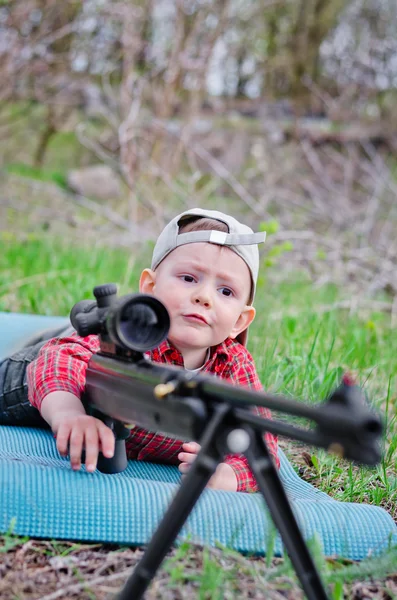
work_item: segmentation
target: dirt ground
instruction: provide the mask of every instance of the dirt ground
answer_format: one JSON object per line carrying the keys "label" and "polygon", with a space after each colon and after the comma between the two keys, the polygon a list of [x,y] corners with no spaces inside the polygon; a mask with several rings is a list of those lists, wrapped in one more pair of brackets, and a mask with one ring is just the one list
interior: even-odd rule
{"label": "dirt ground", "polygon": [[[143,553],[142,549],[121,548],[101,545],[78,545],[71,542],[58,543],[30,539],[22,542],[7,552],[0,552],[0,600],[55,600],[59,599],[108,600],[115,597],[127,580]],[[212,599],[300,600],[304,597],[292,573],[282,574],[282,559],[274,558],[264,577],[265,559],[259,558],[248,559],[225,555],[218,549],[211,550],[211,557],[217,564],[216,569],[222,569],[224,586],[213,593],[199,588],[203,565],[203,549],[192,545],[186,557],[175,563],[176,549],[169,554],[171,561],[164,563],[151,584],[145,599],[179,600]],[[343,586],[343,597],[339,593],[337,598],[348,598],[354,600],[391,600],[397,597],[397,569],[396,573],[381,581],[354,582]]]}

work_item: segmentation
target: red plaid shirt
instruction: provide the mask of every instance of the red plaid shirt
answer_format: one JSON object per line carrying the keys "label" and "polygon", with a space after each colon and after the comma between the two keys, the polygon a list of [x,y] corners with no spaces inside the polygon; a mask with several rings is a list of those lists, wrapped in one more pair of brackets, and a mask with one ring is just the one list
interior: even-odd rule
{"label": "red plaid shirt", "polygon": [[[29,400],[33,406],[40,410],[42,399],[51,392],[62,390],[70,392],[80,398],[84,390],[86,368],[92,354],[99,350],[99,339],[95,334],[82,338],[74,334],[65,338],[53,338],[43,346],[37,359],[28,365],[27,374]],[[212,373],[225,380],[236,385],[246,386],[258,391],[263,389],[258,377],[252,356],[245,347],[228,337],[223,343],[211,348],[210,355],[201,372]],[[178,453],[182,451],[182,441],[135,426],[126,441],[127,453],[129,459],[159,461],[171,464],[179,464]],[[258,490],[256,481],[244,455],[231,454],[226,456],[224,461],[232,467],[237,477],[237,491],[254,492]],[[147,354],[153,362],[183,366],[182,354],[166,340],[157,348]],[[280,466],[277,454],[277,438],[269,433],[265,433],[265,440],[277,466]],[[254,407],[255,413],[270,419],[270,411],[262,407]]]}

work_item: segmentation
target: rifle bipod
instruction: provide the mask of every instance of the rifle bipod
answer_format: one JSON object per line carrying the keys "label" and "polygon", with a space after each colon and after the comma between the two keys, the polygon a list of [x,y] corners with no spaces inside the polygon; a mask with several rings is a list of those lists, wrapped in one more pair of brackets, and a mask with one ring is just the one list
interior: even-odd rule
{"label": "rifle bipod", "polygon": [[294,567],[308,600],[327,600],[328,596],[326,592],[298,525],[261,432],[241,422],[233,414],[233,409],[225,404],[219,404],[212,416],[201,440],[201,449],[148,545],[143,556],[117,598],[119,600],[139,600],[143,595],[211,477],[226,453],[241,453],[246,456],[275,525],[279,531],[286,550]]}

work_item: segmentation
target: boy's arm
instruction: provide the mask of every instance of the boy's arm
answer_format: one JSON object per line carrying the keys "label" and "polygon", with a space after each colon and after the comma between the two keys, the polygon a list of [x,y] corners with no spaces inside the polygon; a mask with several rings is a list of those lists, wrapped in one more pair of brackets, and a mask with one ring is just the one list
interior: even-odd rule
{"label": "boy's arm", "polygon": [[109,458],[114,454],[114,436],[111,430],[99,420],[87,414],[80,399],[81,394],[85,386],[85,375],[88,362],[93,353],[97,351],[99,347],[98,337],[94,336],[83,338],[74,335],[63,339],[55,338],[46,343],[41,349],[37,359],[29,364],[27,371],[28,395],[30,403],[40,410],[41,414],[51,427],[57,439],[57,448],[61,455],[65,456],[69,453],[72,469],[80,470],[82,449],[86,451],[86,467],[88,471],[95,471],[99,451]]}
{"label": "boy's arm", "polygon": [[30,403],[40,411],[44,397],[52,392],[59,391],[68,392],[80,399],[85,386],[85,376],[87,365],[93,353],[99,351],[99,341],[97,336],[93,335],[82,338],[74,334],[65,338],[53,338],[44,344],[35,360],[28,365],[27,370],[28,396]]}
{"label": "boy's arm", "polygon": [[86,412],[80,399],[70,392],[62,391],[54,391],[45,396],[41,404],[41,415],[50,426],[53,432],[57,434],[60,425],[63,420],[68,417],[85,415]]}

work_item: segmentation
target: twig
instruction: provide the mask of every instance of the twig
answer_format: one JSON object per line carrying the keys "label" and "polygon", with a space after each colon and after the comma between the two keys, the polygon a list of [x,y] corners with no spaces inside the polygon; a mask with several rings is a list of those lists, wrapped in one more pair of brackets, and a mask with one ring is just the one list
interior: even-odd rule
{"label": "twig", "polygon": [[113,224],[127,231],[134,231],[136,235],[142,233],[142,228],[135,227],[133,223],[126,219],[125,219],[105,205],[102,205],[84,196],[77,194],[68,194],[68,198],[69,198],[76,203],[88,209],[98,215],[104,216]]}
{"label": "twig", "polygon": [[60,598],[70,597],[70,594],[76,593],[88,588],[91,588],[92,586],[117,580],[124,576],[128,572],[130,571],[130,567],[121,572],[115,573],[105,576],[100,576],[91,580],[78,583],[63,587],[52,593],[41,597],[40,600],[56,600]]}
{"label": "twig", "polygon": [[81,144],[87,148],[92,151],[106,163],[108,164],[110,163],[115,170],[120,171],[120,166],[118,162],[112,155],[108,153],[94,140],[85,136],[85,127],[84,123],[79,123],[75,129],[76,135]]}
{"label": "twig", "polygon": [[[264,214],[259,204],[255,199],[233,175],[228,171],[224,165],[210,154],[204,147],[197,143],[189,149],[192,151],[209,165],[217,175],[227,183],[240,198],[242,200],[251,208],[255,214],[261,218],[269,218],[269,215]],[[180,139],[180,136],[175,132],[166,127],[165,123],[159,119],[153,119],[152,124],[167,132],[174,137]]]}

